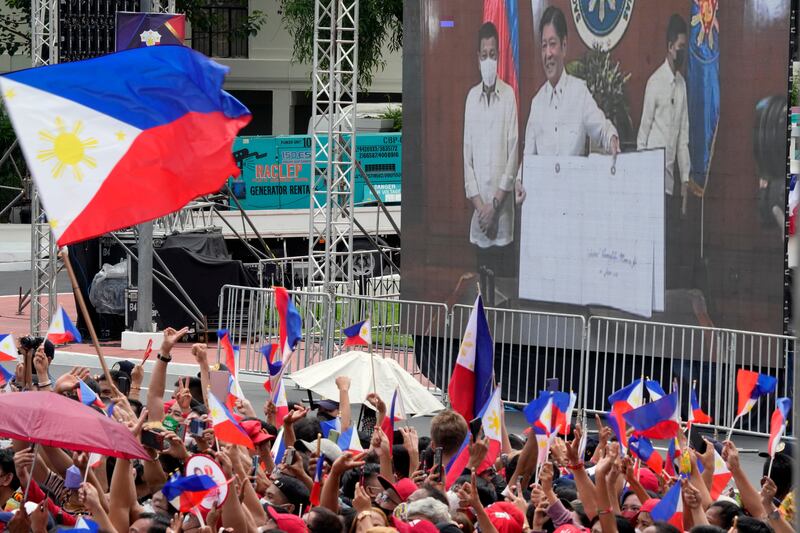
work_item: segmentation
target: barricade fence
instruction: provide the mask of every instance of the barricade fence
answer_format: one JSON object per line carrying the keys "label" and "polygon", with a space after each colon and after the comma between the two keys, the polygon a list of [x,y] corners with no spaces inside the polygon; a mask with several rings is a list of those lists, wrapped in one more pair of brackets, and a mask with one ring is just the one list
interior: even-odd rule
{"label": "barricade fence", "polygon": [[[737,422],[737,431],[757,435],[769,435],[769,420],[777,397],[790,395],[793,386],[791,370],[797,340],[792,337],[706,327],[689,326],[617,318],[486,308],[487,322],[494,341],[496,382],[501,386],[504,402],[522,407],[545,389],[549,378],[559,378],[559,389],[578,393],[577,406],[589,413],[609,411],[608,395],[640,377],[657,381],[668,393],[674,385],[679,389],[683,420],[688,420],[690,388],[695,388],[701,408],[713,418],[708,426],[725,434],[731,426],[736,409],[736,374],[739,367],[778,377],[777,393],[759,401],[751,413]],[[472,306],[400,300],[383,296],[331,294],[315,291],[290,290],[303,321],[304,336],[289,364],[288,373],[339,354],[344,341],[343,329],[369,316],[371,322],[372,354],[394,360],[434,394],[444,399]],[[262,345],[278,342],[278,322],[273,289],[225,286],[220,295],[220,328],[230,330],[232,343],[239,345],[242,371],[267,374],[266,362],[260,352]],[[794,435],[791,425],[786,432]]]}

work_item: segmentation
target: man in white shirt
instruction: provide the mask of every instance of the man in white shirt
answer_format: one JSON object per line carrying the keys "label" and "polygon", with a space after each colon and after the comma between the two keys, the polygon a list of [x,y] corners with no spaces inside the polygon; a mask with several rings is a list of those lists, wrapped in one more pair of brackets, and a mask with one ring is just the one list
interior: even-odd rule
{"label": "man in white shirt", "polygon": [[525,133],[524,154],[557,155],[586,155],[586,138],[588,137],[606,152],[615,155],[620,151],[617,130],[598,107],[585,82],[568,74],[564,68],[567,49],[567,25],[563,12],[555,6],[549,6],[544,12],[539,24],[539,34],[541,38],[541,56],[547,80],[533,99]]}
{"label": "man in white shirt", "polygon": [[486,22],[481,26],[478,36],[478,62],[482,78],[480,83],[470,89],[465,102],[464,133],[463,149],[465,193],[474,208],[470,226],[470,242],[477,247],[477,261],[486,300],[491,306],[494,292],[493,281],[495,274],[503,275],[502,266],[513,262],[507,255],[513,239],[514,217],[513,193],[518,162],[518,128],[516,99],[513,89],[497,77],[498,47],[498,34],[494,23]]}
{"label": "man in white shirt", "polygon": [[681,185],[679,195],[683,200],[682,210],[685,214],[687,192],[690,169],[687,92],[685,80],[680,71],[686,60],[688,38],[686,22],[678,15],[674,13],[669,20],[667,32],[667,52],[665,60],[649,79],[646,86],[641,123],[637,138],[637,149],[665,148],[665,193],[669,196],[674,196],[675,167],[677,163]]}
{"label": "man in white shirt", "polygon": [[[666,282],[668,289],[685,285],[686,281],[681,281],[680,262],[689,259],[680,255],[683,225],[681,218],[686,215],[690,167],[689,142],[689,125],[686,82],[680,70],[685,63],[688,43],[688,32],[686,22],[676,13],[669,18],[666,37],[667,52],[665,60],[649,78],[646,87],[641,122],[637,137],[637,149],[665,148],[665,193],[667,197],[665,217],[666,231]],[[680,187],[676,193],[676,178],[680,178]]]}

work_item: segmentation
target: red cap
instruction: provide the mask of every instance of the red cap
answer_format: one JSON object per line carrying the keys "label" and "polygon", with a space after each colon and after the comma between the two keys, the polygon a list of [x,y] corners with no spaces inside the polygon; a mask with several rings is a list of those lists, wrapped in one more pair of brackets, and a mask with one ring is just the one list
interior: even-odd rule
{"label": "red cap", "polygon": [[509,502],[496,502],[486,508],[486,512],[491,522],[499,533],[522,533],[525,517],[522,512],[513,504]]}
{"label": "red cap", "polygon": [[640,508],[640,512],[645,512],[650,513],[661,500],[657,498],[649,498],[643,503]]}
{"label": "red cap", "polygon": [[590,529],[582,527],[572,524],[565,524],[555,529],[555,533],[583,533],[591,531]]}
{"label": "red cap", "polygon": [[643,488],[650,491],[654,492],[658,492],[659,487],[659,483],[657,478],[655,474],[650,469],[646,468],[641,468],[639,471],[639,481]]}
{"label": "red cap", "polygon": [[168,400],[163,403],[164,409],[165,414],[169,412],[170,408],[175,404],[176,400],[172,399]]}
{"label": "red cap", "polygon": [[255,420],[249,420],[241,422],[241,425],[255,445],[267,440],[274,439],[274,437],[266,432],[259,421]]}
{"label": "red cap", "polygon": [[384,489],[392,489],[400,498],[401,502],[405,502],[411,494],[417,490],[417,485],[409,478],[403,478],[393,484],[387,479],[380,475],[378,478]]}
{"label": "red cap", "polygon": [[406,522],[401,521],[397,519],[394,519],[394,525],[398,532],[399,533],[438,533],[438,529],[432,522],[425,520],[418,520],[412,525]]}
{"label": "red cap", "polygon": [[296,515],[285,513],[280,513],[271,506],[267,506],[267,511],[272,519],[276,522],[277,528],[288,533],[307,533],[308,530],[306,525],[302,518]]}

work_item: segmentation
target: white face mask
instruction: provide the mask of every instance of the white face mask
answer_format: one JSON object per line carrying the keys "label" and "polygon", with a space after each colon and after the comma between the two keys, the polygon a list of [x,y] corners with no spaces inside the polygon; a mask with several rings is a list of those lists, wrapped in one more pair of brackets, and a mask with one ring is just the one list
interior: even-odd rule
{"label": "white face mask", "polygon": [[494,85],[496,81],[497,75],[497,59],[488,58],[480,61],[480,67],[481,75],[483,83],[486,87],[490,87]]}

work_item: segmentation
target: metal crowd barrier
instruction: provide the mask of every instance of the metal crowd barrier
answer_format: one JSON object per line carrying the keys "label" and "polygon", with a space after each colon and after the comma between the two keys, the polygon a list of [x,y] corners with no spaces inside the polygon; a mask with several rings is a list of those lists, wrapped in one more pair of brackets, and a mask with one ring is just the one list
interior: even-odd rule
{"label": "metal crowd barrier", "polygon": [[777,392],[758,402],[752,412],[741,419],[736,426],[740,432],[762,435],[769,434],[769,420],[777,398],[792,393],[791,359],[794,355],[796,339],[792,337],[722,329],[593,316],[589,318],[584,350],[585,386],[582,406],[591,413],[609,410],[607,396],[641,376],[658,381],[668,393],[671,386],[678,386],[683,420],[687,420],[690,407],[689,390],[695,388],[701,408],[712,417],[711,428],[724,433],[731,427],[737,407],[736,374],[739,367],[778,377]]}
{"label": "metal crowd barrier", "polygon": [[[679,388],[684,421],[688,417],[690,388],[695,388],[702,409],[714,419],[707,426],[726,434],[736,411],[736,372],[740,367],[778,377],[777,393],[759,401],[751,413],[738,422],[736,431],[766,436],[776,397],[789,396],[793,387],[791,369],[797,339],[786,336],[604,317],[561,314],[504,309],[486,308],[487,321],[494,340],[496,377],[505,402],[522,407],[545,388],[547,378],[559,378],[561,390],[572,390],[578,394],[578,406],[591,413],[609,411],[608,395],[642,376],[659,382],[668,393],[672,385]],[[370,316],[374,353],[394,360],[434,393],[444,397],[472,306],[410,301],[379,295],[329,295],[321,292],[292,290],[294,301],[303,318],[304,338],[291,361],[290,372],[338,354],[344,341],[342,329]],[[278,339],[278,318],[274,308],[273,289],[224,286],[220,296],[220,327],[230,330],[233,344],[239,344],[245,372],[266,373],[267,369],[259,348]],[[786,432],[795,434],[791,425]]]}
{"label": "metal crowd barrier", "polygon": [[[342,295],[355,294],[360,295],[399,298],[400,288],[400,248],[383,247],[380,249],[354,250],[351,254],[347,252],[337,252],[333,254],[336,265],[335,272],[346,272],[346,264],[352,254],[354,285],[350,288],[343,282],[335,283],[336,293]],[[261,260],[259,264],[259,279],[261,287],[283,286],[291,290],[308,290],[308,256],[302,256],[273,258]]]}

